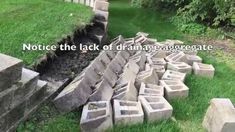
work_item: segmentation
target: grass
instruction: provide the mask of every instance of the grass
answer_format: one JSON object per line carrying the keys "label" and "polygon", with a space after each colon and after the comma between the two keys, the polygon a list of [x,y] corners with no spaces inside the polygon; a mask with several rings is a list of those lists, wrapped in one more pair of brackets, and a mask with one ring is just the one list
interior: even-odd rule
{"label": "grass", "polygon": [[85,25],[85,24],[89,23],[93,15],[91,9],[85,6],[78,4],[68,3],[63,2],[63,0],[32,0],[34,1],[26,0],[1,0],[0,3],[0,52],[22,59],[28,65],[32,64],[39,56],[43,55],[46,51],[22,51],[22,46],[25,42],[25,44],[50,45],[55,44],[64,37],[71,34],[75,29]]}
{"label": "grass", "polygon": [[[170,102],[174,109],[173,115],[174,119],[160,122],[139,124],[132,126],[114,126],[114,129],[107,130],[110,132],[201,132],[205,131],[202,127],[202,121],[205,113],[209,105],[209,101],[213,98],[221,97],[222,98],[229,98],[235,103],[235,83],[234,79],[235,75],[235,61],[234,56],[231,56],[221,51],[213,51],[212,53],[204,52],[200,52],[200,55],[203,59],[205,63],[213,64],[216,70],[215,77],[212,79],[208,79],[192,75],[188,76],[185,83],[190,89],[188,98],[180,100],[175,100]],[[137,32],[141,31],[150,33],[150,36],[159,40],[159,41],[167,39],[179,39],[188,42],[187,34],[180,33],[177,29],[169,20],[170,15],[159,13],[161,12],[153,12],[149,10],[130,7],[129,3],[125,0],[111,0],[110,15],[109,34],[112,38],[120,34],[124,35],[126,37],[133,37]],[[64,131],[75,132],[79,131],[79,115],[80,111],[76,111],[65,115],[61,115],[57,114],[53,116],[49,116],[48,120],[38,122],[38,121],[31,120],[21,125],[21,131],[34,131],[27,128],[27,124],[31,124],[35,128],[44,132],[62,132]],[[50,109],[44,111],[51,111],[51,107]],[[44,112],[41,109],[39,113]]]}

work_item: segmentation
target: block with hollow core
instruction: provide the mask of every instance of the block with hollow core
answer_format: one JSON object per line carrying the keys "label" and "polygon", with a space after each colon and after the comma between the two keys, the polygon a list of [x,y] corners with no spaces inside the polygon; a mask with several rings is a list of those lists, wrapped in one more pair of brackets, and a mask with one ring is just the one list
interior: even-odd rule
{"label": "block with hollow core", "polygon": [[144,114],[142,109],[141,104],[140,102],[132,101],[114,100],[114,105],[113,103],[114,109],[114,123],[118,125],[130,125],[143,123],[144,119]]}
{"label": "block with hollow core", "polygon": [[170,70],[168,70],[163,74],[162,79],[163,80],[179,80],[183,82],[184,82],[185,78],[186,78],[186,74],[184,73],[179,72]]}
{"label": "block with hollow core", "polygon": [[143,43],[143,45],[149,45],[147,44],[154,45],[157,41],[157,39],[147,38]]}
{"label": "block with hollow core", "polygon": [[164,96],[164,90],[163,86],[161,86],[153,84],[149,84],[141,83],[140,89],[139,91],[139,95],[155,96]]}
{"label": "block with hollow core", "polygon": [[196,55],[187,55],[186,53],[186,57],[187,63],[188,64],[192,66],[194,62],[202,63],[200,62],[202,62],[202,58]]}
{"label": "block with hollow core", "polygon": [[148,55],[147,60],[147,62],[151,65],[161,65],[165,67],[166,67],[166,63],[167,64],[165,60],[163,59],[165,58],[159,58],[149,57]]}
{"label": "block with hollow core", "polygon": [[112,71],[118,75],[122,73],[123,72],[123,68],[119,62],[117,58],[114,58],[110,63],[107,68],[111,69]]}
{"label": "block with hollow core", "polygon": [[166,120],[170,118],[172,116],[173,108],[163,96],[139,96],[139,98],[138,98],[141,103],[142,104],[145,117],[145,118],[147,121],[148,122],[152,122]]}
{"label": "block with hollow core", "polygon": [[105,51],[107,56],[108,56],[110,60],[114,59],[116,55],[116,52],[115,51],[107,50]]}
{"label": "block with hollow core", "polygon": [[138,43],[143,44],[147,39],[147,37],[143,34],[138,33],[140,34],[138,35],[134,38],[135,43]]}
{"label": "block with hollow core", "polygon": [[177,71],[182,73],[191,74],[192,72],[192,67],[186,63],[184,62],[168,62],[167,65],[167,69],[170,70]]}
{"label": "block with hollow core", "polygon": [[195,75],[201,76],[209,78],[213,78],[214,77],[215,67],[214,69],[213,65],[209,64],[206,64],[194,62],[193,65],[193,71]]}
{"label": "block with hollow core", "polygon": [[114,87],[114,93],[112,99],[118,99],[123,100],[136,101],[137,99],[137,90],[135,86],[134,87],[134,83],[133,81],[129,81],[129,82],[123,84],[119,84]]}
{"label": "block with hollow core", "polygon": [[136,35],[139,36],[143,36],[148,37],[149,35],[149,33],[143,32],[137,32]]}
{"label": "block with hollow core", "polygon": [[104,79],[106,79],[110,86],[113,87],[116,83],[118,79],[118,77],[116,73],[111,70],[112,69],[107,68],[104,73],[103,76]]}
{"label": "block with hollow core", "polygon": [[148,63],[146,63],[146,65],[145,70],[149,70],[149,69],[153,68],[156,73],[158,77],[158,78],[162,78],[162,77],[165,72],[166,71],[164,66],[162,65],[151,65]]}
{"label": "block with hollow core", "polygon": [[17,82],[21,79],[22,72],[22,68],[23,64],[22,60],[17,59],[7,55],[3,54],[0,53],[0,92],[5,90],[7,89],[13,84]]}
{"label": "block with hollow core", "polygon": [[94,8],[93,9],[95,10],[108,11],[109,7],[109,2],[96,0],[94,4]]}
{"label": "block with hollow core", "polygon": [[99,20],[108,21],[109,13],[110,12],[99,10],[94,10],[95,14],[95,18],[97,18]]}
{"label": "block with hollow core", "polygon": [[167,99],[169,100],[177,98],[183,98],[187,97],[189,92],[189,88],[181,81],[177,80],[160,80],[160,85],[164,87],[164,94],[166,98]]}
{"label": "block with hollow core", "polygon": [[86,132],[102,132],[107,130],[108,129],[113,127],[112,110],[112,109],[111,105],[109,101],[97,101],[93,102],[88,102],[83,108],[80,124],[81,131]]}
{"label": "block with hollow core", "polygon": [[130,60],[137,62],[135,63],[139,65],[140,69],[140,71],[143,71],[145,68],[145,64],[147,59],[145,54],[146,53],[141,51],[139,52],[138,52],[134,55],[130,57]]}
{"label": "block with hollow core", "polygon": [[184,52],[180,52],[178,53],[172,53],[166,57],[165,58],[166,61],[171,62],[187,62],[186,58],[186,54],[185,56]]}
{"label": "block with hollow core", "polygon": [[230,100],[231,99],[225,98],[215,98],[210,101],[210,104],[209,108],[208,108],[203,121],[203,127],[209,132],[233,132],[235,129],[235,110],[234,106]]}
{"label": "block with hollow core", "polygon": [[159,80],[157,75],[153,68],[152,68],[149,70],[140,72],[137,76],[136,81],[136,83],[135,83],[138,90],[140,88],[141,82],[152,84],[158,84],[158,80]]}
{"label": "block with hollow core", "polygon": [[102,79],[101,82],[100,82],[95,85],[95,89],[94,89],[92,94],[90,95],[89,100],[89,101],[93,102],[91,101],[110,101],[113,95],[113,90],[112,88],[106,79]]}

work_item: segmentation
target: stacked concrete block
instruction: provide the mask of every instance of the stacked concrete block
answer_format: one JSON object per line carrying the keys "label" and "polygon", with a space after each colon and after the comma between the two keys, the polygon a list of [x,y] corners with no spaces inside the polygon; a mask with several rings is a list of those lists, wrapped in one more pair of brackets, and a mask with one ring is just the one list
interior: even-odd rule
{"label": "stacked concrete block", "polygon": [[144,114],[142,109],[141,104],[140,102],[132,101],[114,100],[113,104],[114,110],[114,123],[118,125],[127,125],[138,124],[143,123],[144,119]]}
{"label": "stacked concrete block", "polygon": [[166,67],[167,64],[165,60],[163,59],[165,58],[160,58],[150,57],[152,58],[148,57],[148,59],[147,59],[149,64],[152,65],[160,65]]}
{"label": "stacked concrete block", "polygon": [[15,131],[15,130],[17,126],[21,121],[25,119],[48,97],[47,92],[47,83],[43,81],[39,80],[39,74],[33,71],[23,68],[22,67],[22,61],[18,59],[2,54],[0,54],[0,87],[1,91],[0,92],[0,131]]}
{"label": "stacked concrete block", "polygon": [[153,68],[152,68],[149,70],[143,71],[138,74],[136,80],[136,85],[139,90],[141,83],[142,82],[152,84],[158,84],[158,80],[159,80],[157,75]]}
{"label": "stacked concrete block", "polygon": [[193,65],[193,71],[195,75],[201,76],[209,78],[213,78],[214,77],[215,67],[214,69],[213,65],[206,64],[194,62]]}
{"label": "stacked concrete block", "polygon": [[191,74],[192,70],[192,67],[186,63],[184,62],[168,62],[167,65],[167,69],[170,70],[176,71],[184,73]]}
{"label": "stacked concrete block", "polygon": [[97,101],[95,102],[90,102],[86,104],[83,108],[83,110],[80,123],[81,130],[84,132],[102,132],[108,129],[108,128],[112,128],[113,124],[112,113],[112,109],[111,105],[109,101]]}
{"label": "stacked concrete block", "polygon": [[184,73],[179,72],[171,70],[167,70],[162,77],[162,80],[179,80],[183,82],[184,82],[185,78],[186,78],[186,74]]}
{"label": "stacked concrete block", "polygon": [[188,96],[189,89],[182,81],[178,80],[160,80],[160,85],[164,87],[164,92],[165,90],[164,94],[167,99],[172,100],[170,99],[180,98],[184,98]]}
{"label": "stacked concrete block", "polygon": [[145,69],[145,65],[147,58],[145,54],[147,53],[140,51],[138,52],[134,55],[130,57],[130,60],[132,60],[136,62],[139,66],[140,67],[140,71],[143,71]]}
{"label": "stacked concrete block", "polygon": [[173,53],[169,55],[166,57],[165,56],[166,61],[171,62],[187,62],[185,53],[184,52],[181,52],[177,53]]}
{"label": "stacked concrete block", "polygon": [[164,120],[168,119],[172,116],[173,108],[163,96],[139,96],[139,100],[141,103],[143,107],[145,117],[147,121],[148,122],[152,122]]}
{"label": "stacked concrete block", "polygon": [[235,108],[233,104],[230,100],[231,99],[223,98],[215,98],[210,101],[210,105],[207,111],[203,121],[203,127],[207,129],[208,132],[233,132],[235,129]]}
{"label": "stacked concrete block", "polygon": [[149,84],[141,83],[140,89],[139,91],[139,95],[154,96],[164,96],[164,90],[163,86],[159,86],[154,84]]}
{"label": "stacked concrete block", "polygon": [[196,55],[186,55],[186,59],[188,64],[192,66],[194,62],[202,63],[202,58]]}

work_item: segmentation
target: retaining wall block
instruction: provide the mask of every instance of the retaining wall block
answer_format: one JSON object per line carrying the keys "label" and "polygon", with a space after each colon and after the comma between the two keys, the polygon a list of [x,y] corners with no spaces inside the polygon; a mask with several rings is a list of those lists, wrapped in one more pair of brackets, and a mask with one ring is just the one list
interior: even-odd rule
{"label": "retaining wall block", "polygon": [[145,53],[146,52],[138,52],[137,50],[138,53],[130,57],[130,60],[132,60],[136,62],[139,66],[140,67],[140,71],[143,71],[145,68],[145,64],[147,59]]}
{"label": "retaining wall block", "polygon": [[183,73],[190,74],[192,73],[192,67],[186,63],[184,62],[168,62],[167,65],[167,69],[170,70],[181,72]]}
{"label": "retaining wall block", "polygon": [[154,96],[164,96],[164,87],[163,86],[159,86],[154,84],[149,84],[141,83],[140,90],[139,91],[139,95],[143,95]]}
{"label": "retaining wall block", "polygon": [[179,72],[171,70],[167,70],[164,74],[163,73],[162,80],[179,80],[183,82],[184,82],[185,78],[186,78],[186,74],[184,73]]}
{"label": "retaining wall block", "polygon": [[201,76],[209,78],[213,78],[214,77],[215,67],[214,69],[213,65],[206,64],[194,62],[193,65],[193,70],[195,75]]}

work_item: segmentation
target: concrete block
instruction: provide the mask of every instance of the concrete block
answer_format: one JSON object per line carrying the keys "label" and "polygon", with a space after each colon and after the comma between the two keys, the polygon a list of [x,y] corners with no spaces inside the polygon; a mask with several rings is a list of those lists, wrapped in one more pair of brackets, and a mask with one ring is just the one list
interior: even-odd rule
{"label": "concrete block", "polygon": [[150,57],[152,58],[148,57],[147,56],[148,63],[151,65],[161,65],[165,67],[166,67],[166,63],[167,64],[165,60],[163,59],[165,58],[158,58]]}
{"label": "concrete block", "polygon": [[165,72],[165,67],[162,65],[153,65],[151,66],[157,74],[158,76],[158,78],[162,78],[162,77]]}
{"label": "concrete block", "polygon": [[123,67],[122,66],[119,62],[118,58],[114,58],[110,63],[107,68],[111,69],[112,71],[118,75],[122,73],[123,71]]}
{"label": "concrete block", "polygon": [[184,82],[185,78],[186,78],[186,74],[184,73],[179,72],[170,70],[168,70],[163,74],[162,79],[163,80],[179,80],[183,82]]}
{"label": "concrete block", "polygon": [[167,69],[170,70],[181,72],[183,73],[190,74],[192,73],[192,67],[186,63],[184,62],[168,62],[167,65]]}
{"label": "concrete block", "polygon": [[193,70],[195,75],[201,76],[209,78],[213,78],[214,77],[215,67],[214,69],[213,65],[206,64],[194,62],[193,65]]}
{"label": "concrete block", "polygon": [[163,86],[159,86],[154,84],[149,84],[141,83],[140,90],[139,91],[139,95],[143,95],[154,96],[164,96],[164,90]]}
{"label": "concrete block", "polygon": [[112,47],[112,51],[117,50],[116,47],[117,46],[121,44],[124,44],[125,41],[122,35],[120,35],[115,38],[111,40],[111,44],[110,45],[114,46]]}
{"label": "concrete block", "polygon": [[135,86],[133,81],[132,81],[127,82],[129,83],[119,84],[114,87],[114,93],[112,99],[127,100],[132,101],[136,101],[137,99],[137,90]]}
{"label": "concrete block", "polygon": [[112,69],[107,68],[104,73],[103,78],[106,79],[110,86],[113,87],[116,83],[118,79],[118,77],[116,73],[111,70]]}
{"label": "concrete block", "polygon": [[111,59],[115,58],[116,54],[117,53],[111,50],[107,50],[105,51],[110,60],[113,60]]}
{"label": "concrete block", "polygon": [[203,127],[209,132],[233,132],[235,129],[235,110],[234,106],[230,100],[231,99],[223,98],[215,98],[210,101],[210,105],[207,111],[203,121]]}
{"label": "concrete block", "polygon": [[148,122],[152,122],[166,120],[170,118],[172,116],[173,108],[163,96],[139,96],[139,100],[141,103],[143,107],[145,117],[147,121]]}
{"label": "concrete block", "polygon": [[137,35],[134,39],[135,43],[138,43],[143,44],[147,39],[147,37],[143,34],[139,33],[139,35]]}
{"label": "concrete block", "polygon": [[107,21],[108,21],[109,13],[110,12],[99,10],[94,10],[96,18],[100,20]]}
{"label": "concrete block", "polygon": [[202,58],[196,55],[187,55],[186,53],[187,64],[188,64],[192,66],[194,62],[202,63]]}
{"label": "concrete block", "polygon": [[1,54],[0,52],[0,61],[1,59],[0,64],[0,92],[5,90],[11,86],[13,84],[17,82],[21,79],[22,69],[23,64],[22,60],[20,60],[16,58],[10,57],[12,56],[8,56],[4,54]]}
{"label": "concrete block", "polygon": [[157,75],[153,68],[152,68],[149,70],[140,72],[137,76],[136,82],[136,86],[139,90],[141,83],[142,82],[150,84],[158,84],[158,80],[159,80]]}
{"label": "concrete block", "polygon": [[141,104],[140,102],[131,101],[115,100],[114,101],[114,120],[115,124],[120,125],[129,125],[143,123],[144,118],[144,114],[142,109]]}
{"label": "concrete block", "polygon": [[163,50],[157,50],[159,51],[154,51],[150,53],[150,58],[163,58],[163,59],[167,56],[167,52]]}
{"label": "concrete block", "polygon": [[94,10],[108,11],[109,7],[109,2],[96,0],[94,4]]}
{"label": "concrete block", "polygon": [[148,37],[149,35],[150,34],[143,32],[139,32],[135,35],[140,36]]}
{"label": "concrete block", "polygon": [[140,52],[136,54],[135,55],[130,57],[130,60],[132,60],[136,62],[139,66],[140,67],[140,71],[143,71],[145,67],[145,64],[147,59],[145,53],[146,52]]}
{"label": "concrete block", "polygon": [[143,44],[145,45],[150,44],[155,44],[157,41],[157,39],[147,38],[144,42]]}
{"label": "concrete block", "polygon": [[187,62],[186,58],[186,54],[185,56],[184,52],[181,52],[177,53],[173,53],[169,55],[166,57],[165,58],[166,61],[171,62]]}
{"label": "concrete block", "polygon": [[83,110],[80,123],[81,130],[85,132],[102,132],[108,129],[113,127],[112,112],[112,110],[111,105],[109,101],[99,101],[95,102],[88,102],[83,108]]}
{"label": "concrete block", "polygon": [[178,80],[160,80],[160,85],[164,87],[164,92],[165,90],[164,94],[166,98],[167,99],[169,100],[177,98],[184,98],[188,96],[189,88],[182,82]]}
{"label": "concrete block", "polygon": [[110,101],[113,95],[113,90],[112,88],[106,79],[102,79],[102,81],[97,84],[96,83],[95,89],[91,95],[90,94],[89,100],[90,102],[97,101]]}
{"label": "concrete block", "polygon": [[175,45],[179,45],[184,44],[184,42],[179,40],[171,40],[167,39],[165,42],[165,43],[169,43]]}

